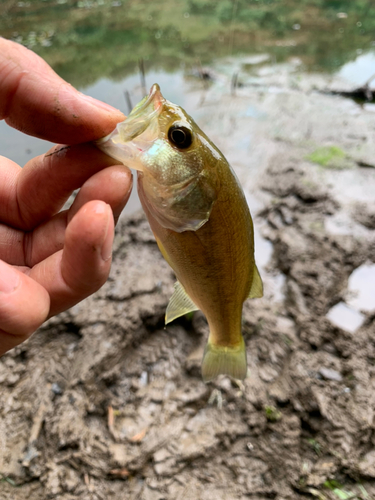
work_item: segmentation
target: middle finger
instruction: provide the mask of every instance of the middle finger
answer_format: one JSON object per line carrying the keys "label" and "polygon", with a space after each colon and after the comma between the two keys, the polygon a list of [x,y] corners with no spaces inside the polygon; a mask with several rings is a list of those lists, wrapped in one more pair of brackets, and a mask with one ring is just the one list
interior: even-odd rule
{"label": "middle finger", "polygon": [[60,212],[30,232],[25,232],[0,224],[0,258],[12,265],[33,267],[37,263],[63,248],[64,244],[66,226],[81,207],[89,201],[100,200],[111,206],[116,221],[130,196],[132,185],[132,175],[129,169],[123,166],[113,166],[105,169],[92,176],[81,188],[74,202],[69,210]]}

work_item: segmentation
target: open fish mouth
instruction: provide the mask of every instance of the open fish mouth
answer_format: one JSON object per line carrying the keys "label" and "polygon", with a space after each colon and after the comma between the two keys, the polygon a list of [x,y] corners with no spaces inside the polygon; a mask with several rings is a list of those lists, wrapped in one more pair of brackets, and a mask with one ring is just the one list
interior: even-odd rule
{"label": "open fish mouth", "polygon": [[162,95],[158,84],[154,84],[151,88],[150,93],[135,106],[127,118],[116,126],[116,128],[112,133],[96,142],[97,147],[110,156],[118,160],[131,167],[136,168],[136,158],[142,153],[148,150],[159,135],[158,117],[162,113],[163,105],[166,101]]}
{"label": "open fish mouth", "polygon": [[154,84],[151,89],[149,95],[140,101],[134,108],[126,120],[119,125],[121,125],[120,130],[121,139],[125,142],[130,141],[141,135],[150,125],[155,117],[157,117],[161,113],[163,104],[165,100],[161,93],[160,88],[158,84]]}

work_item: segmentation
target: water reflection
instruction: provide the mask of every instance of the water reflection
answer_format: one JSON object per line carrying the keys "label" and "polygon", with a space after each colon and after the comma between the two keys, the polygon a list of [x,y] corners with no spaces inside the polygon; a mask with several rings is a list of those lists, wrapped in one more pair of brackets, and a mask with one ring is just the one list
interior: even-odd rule
{"label": "water reflection", "polygon": [[355,60],[344,65],[341,69],[338,74],[345,79],[359,86],[364,84],[373,77],[375,77],[375,52],[371,51],[369,52],[358,56]]}
{"label": "water reflection", "polygon": [[349,307],[344,302],[340,302],[330,309],[326,317],[336,326],[350,333],[354,333],[363,323],[366,317],[361,313]]}
{"label": "water reflection", "polygon": [[342,302],[338,303],[328,312],[327,317],[333,324],[350,333],[354,333],[357,329],[361,327],[366,318],[365,313],[371,313],[375,311],[375,265],[370,263],[366,263],[355,269],[349,278],[348,285],[348,289],[346,303]]}
{"label": "water reflection", "polygon": [[369,50],[374,42],[375,9],[371,9],[371,0],[342,0],[338,2],[298,0],[236,0],[235,4],[227,0],[156,0],[152,1],[116,0],[49,0],[17,1],[7,0],[0,3],[0,33],[4,36],[19,41],[39,53],[66,79],[76,86],[88,85],[103,77],[120,80],[134,71],[140,57],[147,61],[148,69],[176,70],[182,66],[189,67],[196,64],[198,58],[204,65],[220,57],[244,54],[270,53],[274,61],[281,62],[292,56],[299,56],[307,69],[331,71],[356,58],[358,54]]}
{"label": "water reflection", "polygon": [[371,313],[375,311],[375,264],[368,263],[360,266],[353,272],[349,278],[348,287],[348,295],[349,297],[347,301],[348,305],[355,309]]}
{"label": "water reflection", "polygon": [[[143,93],[139,75],[135,73],[117,82],[106,78],[99,79],[96,83],[85,88],[84,92],[89,95],[105,102],[123,111],[128,114],[127,104],[124,93],[126,89],[129,93],[133,106],[137,104],[143,97]],[[154,83],[158,83],[170,102],[175,102],[184,107],[186,102],[189,85],[181,71],[168,73],[160,71],[149,71],[146,75],[146,81],[147,91]]]}
{"label": "water reflection", "polygon": [[23,167],[28,161],[34,157],[45,153],[52,145],[51,143],[32,137],[26,135],[8,126],[5,122],[0,120],[0,155],[8,158],[14,161]]}

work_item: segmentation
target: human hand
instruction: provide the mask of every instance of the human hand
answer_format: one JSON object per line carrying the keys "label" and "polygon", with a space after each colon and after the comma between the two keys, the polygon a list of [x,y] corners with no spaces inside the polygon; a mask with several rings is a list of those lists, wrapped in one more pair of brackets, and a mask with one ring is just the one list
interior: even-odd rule
{"label": "human hand", "polygon": [[[19,45],[0,38],[0,119],[5,119],[8,124],[30,135],[71,146],[55,146],[46,154],[32,159],[22,168],[10,160],[0,156],[0,355],[24,341],[49,317],[69,308],[97,290],[106,280],[110,270],[114,225],[129,197],[133,185],[130,171],[102,153],[93,144],[87,143],[109,134],[125,116],[113,108],[80,93],[56,75],[50,67],[34,53]],[[59,211],[72,192],[81,188],[69,211]]]}

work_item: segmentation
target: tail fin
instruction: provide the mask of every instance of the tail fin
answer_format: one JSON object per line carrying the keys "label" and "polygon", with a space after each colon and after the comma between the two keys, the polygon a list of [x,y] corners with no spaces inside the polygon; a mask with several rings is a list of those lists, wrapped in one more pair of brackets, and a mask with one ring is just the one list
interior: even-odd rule
{"label": "tail fin", "polygon": [[206,383],[213,380],[220,374],[224,374],[236,379],[244,380],[247,373],[247,363],[244,339],[241,336],[241,344],[235,347],[226,347],[213,344],[208,341],[204,354],[202,364],[202,377],[204,382]]}

